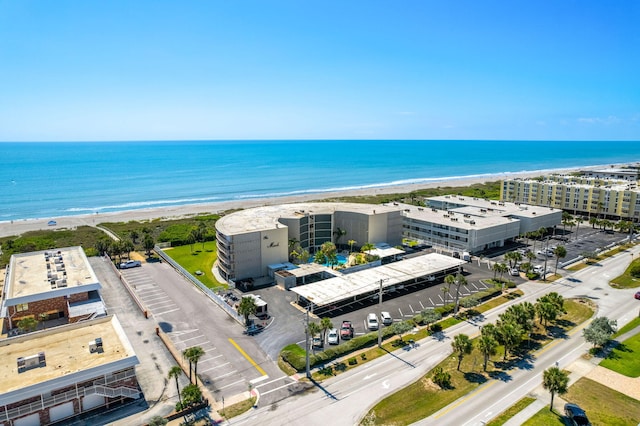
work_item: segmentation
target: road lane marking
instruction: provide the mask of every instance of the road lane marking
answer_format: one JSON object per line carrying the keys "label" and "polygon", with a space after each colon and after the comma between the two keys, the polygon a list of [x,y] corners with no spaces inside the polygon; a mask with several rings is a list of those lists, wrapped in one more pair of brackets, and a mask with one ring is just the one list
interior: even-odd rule
{"label": "road lane marking", "polygon": [[251,358],[246,353],[233,339],[229,338],[230,343],[255,367],[258,371],[260,373],[263,375],[267,375],[265,371]]}

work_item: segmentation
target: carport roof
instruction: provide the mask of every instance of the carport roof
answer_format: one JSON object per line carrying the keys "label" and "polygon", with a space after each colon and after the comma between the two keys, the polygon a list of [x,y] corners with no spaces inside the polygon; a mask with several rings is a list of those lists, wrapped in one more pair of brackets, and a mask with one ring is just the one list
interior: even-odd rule
{"label": "carport roof", "polygon": [[411,280],[435,274],[465,264],[462,260],[435,253],[431,253],[426,255],[391,263],[386,265],[352,273],[311,284],[292,288],[291,290],[318,306],[323,306],[376,291],[380,285],[380,281],[383,280],[383,288],[385,288]]}

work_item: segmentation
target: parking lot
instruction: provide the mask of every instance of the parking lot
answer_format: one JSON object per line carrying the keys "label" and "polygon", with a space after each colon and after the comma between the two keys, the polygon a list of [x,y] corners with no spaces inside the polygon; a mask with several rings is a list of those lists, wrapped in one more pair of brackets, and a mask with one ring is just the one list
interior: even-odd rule
{"label": "parking lot", "polygon": [[[297,343],[304,347],[305,331],[305,311],[295,304],[295,293],[274,287],[253,291],[253,293],[258,294],[268,303],[271,316],[264,331],[254,338],[271,357],[277,356],[282,348],[288,344]],[[384,294],[381,311],[389,312],[394,322],[410,319],[425,309],[443,306],[445,301],[451,304],[455,299],[455,286],[451,287],[449,292],[443,292],[444,283],[442,277],[424,286],[405,287],[396,291]],[[313,321],[319,321],[318,317],[329,317],[334,327],[339,328],[343,320],[350,320],[353,324],[355,335],[362,335],[372,331],[367,328],[366,320],[369,313],[378,313],[379,309],[377,296],[351,303],[347,306],[323,311],[321,315],[311,317]],[[460,287],[460,298],[476,293],[489,287],[481,281],[493,277],[494,274],[488,261],[474,258],[473,262],[464,265],[464,274],[468,285]],[[521,277],[509,277],[519,284],[524,281]]]}
{"label": "parking lot", "polygon": [[[628,234],[611,231],[612,230],[604,231],[588,226],[581,226],[579,230],[574,229],[572,233],[567,229],[566,234],[562,228],[557,229],[555,235],[550,236],[542,240],[535,241],[529,240],[527,245],[527,239],[520,239],[517,243],[488,255],[493,261],[500,262],[505,261],[503,256],[505,252],[527,247],[533,251],[536,255],[536,259],[531,262],[535,265],[544,265],[545,260],[545,256],[541,254],[537,254],[538,251],[543,250],[547,247],[563,246],[567,251],[567,256],[559,260],[559,270],[565,265],[581,258],[584,253],[589,252],[598,252],[622,242],[628,238]],[[556,259],[555,256],[546,256],[547,267],[555,270]]]}
{"label": "parking lot", "polygon": [[[219,402],[223,396],[227,398],[246,392],[250,388],[261,388],[265,393],[270,389],[286,386],[295,382],[282,373],[275,363],[265,355],[252,337],[243,334],[243,327],[236,322],[167,264],[157,262],[119,271],[132,287],[145,308],[150,312],[148,322],[155,324],[170,338],[173,345],[179,353],[190,347],[199,346],[204,350],[204,354],[198,361],[197,372],[203,384]],[[168,372],[167,368],[158,373],[164,378]],[[101,273],[114,273],[111,269]]]}

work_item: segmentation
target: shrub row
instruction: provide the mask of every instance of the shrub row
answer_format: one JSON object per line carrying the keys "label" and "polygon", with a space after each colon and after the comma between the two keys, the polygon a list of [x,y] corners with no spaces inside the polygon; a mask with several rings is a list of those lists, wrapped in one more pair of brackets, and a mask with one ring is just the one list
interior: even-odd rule
{"label": "shrub row", "polygon": [[[319,364],[323,364],[331,361],[344,355],[360,349],[374,346],[377,342],[378,335],[377,331],[360,336],[357,336],[336,346],[317,353],[310,356],[310,366],[313,367]],[[282,359],[289,363],[292,367],[298,371],[303,371],[306,367],[306,358],[304,350],[299,351],[286,348],[281,352]],[[383,340],[393,335],[391,328],[383,328],[382,332]]]}

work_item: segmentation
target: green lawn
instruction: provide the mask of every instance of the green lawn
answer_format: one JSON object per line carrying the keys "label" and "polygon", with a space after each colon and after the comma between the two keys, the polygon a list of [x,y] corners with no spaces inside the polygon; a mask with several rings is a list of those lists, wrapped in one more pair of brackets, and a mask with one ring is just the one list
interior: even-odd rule
{"label": "green lawn", "polygon": [[517,402],[494,419],[487,423],[487,426],[501,426],[529,405],[533,403],[537,399],[529,397],[524,397]]}
{"label": "green lawn", "polygon": [[640,259],[634,259],[630,264],[622,275],[611,280],[610,285],[615,288],[636,288],[640,286],[640,278],[634,278],[630,273],[632,266],[636,265],[640,265]]}
{"label": "green lawn", "polygon": [[527,421],[523,423],[523,426],[565,426],[564,418],[563,414],[550,411],[548,405],[542,409]]}
{"label": "green lawn", "polygon": [[[202,243],[197,243],[192,245],[186,245],[164,249],[165,253],[209,288],[213,288],[225,286],[223,283],[219,283],[213,275],[212,270],[213,265],[217,258],[216,242],[206,242],[203,249]],[[200,270],[203,274],[198,276],[194,273]]]}
{"label": "green lawn", "polygon": [[609,388],[599,383],[586,378],[582,378],[569,388],[569,392],[563,396],[563,399],[569,402],[575,403],[585,410],[589,419],[593,425],[622,426],[631,425],[636,426],[640,421],[640,401],[636,400]]}
{"label": "green lawn", "polygon": [[635,328],[640,325],[640,317],[636,317],[633,319],[627,324],[618,330],[612,337],[615,338]]}
{"label": "green lawn", "polygon": [[612,370],[629,377],[640,377],[640,332],[620,344],[610,352],[606,359],[602,360],[600,365],[604,367]]}

